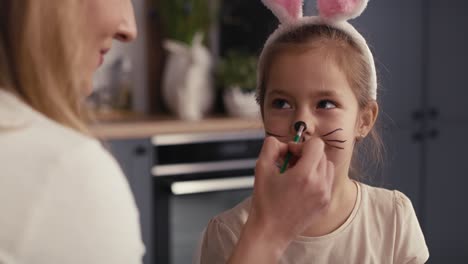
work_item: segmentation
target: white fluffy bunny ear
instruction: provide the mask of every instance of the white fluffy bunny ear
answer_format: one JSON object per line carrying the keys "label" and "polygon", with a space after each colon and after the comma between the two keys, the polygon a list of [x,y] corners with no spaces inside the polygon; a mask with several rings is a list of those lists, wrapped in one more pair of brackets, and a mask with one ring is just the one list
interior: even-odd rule
{"label": "white fluffy bunny ear", "polygon": [[274,14],[278,18],[281,23],[286,23],[294,21],[300,19],[303,15],[303,0],[262,0],[265,6],[267,6]]}
{"label": "white fluffy bunny ear", "polygon": [[344,21],[358,17],[364,10],[367,6],[368,0],[317,0],[317,4],[320,17],[321,17],[329,21]]}

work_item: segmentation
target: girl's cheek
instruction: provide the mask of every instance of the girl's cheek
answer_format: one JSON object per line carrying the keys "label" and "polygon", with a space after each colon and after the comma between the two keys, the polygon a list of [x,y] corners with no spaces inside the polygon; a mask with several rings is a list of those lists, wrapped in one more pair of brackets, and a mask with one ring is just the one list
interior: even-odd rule
{"label": "girl's cheek", "polygon": [[277,116],[265,116],[264,121],[264,125],[265,131],[272,134],[277,135],[277,139],[283,142],[287,142],[291,140],[290,138],[289,131],[290,123],[288,118],[281,117]]}

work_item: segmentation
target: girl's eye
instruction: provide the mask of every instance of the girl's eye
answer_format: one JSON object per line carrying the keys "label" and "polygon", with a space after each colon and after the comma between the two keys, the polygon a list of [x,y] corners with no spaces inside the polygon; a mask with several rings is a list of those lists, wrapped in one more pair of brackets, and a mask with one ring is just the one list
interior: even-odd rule
{"label": "girl's eye", "polygon": [[283,99],[277,99],[273,100],[272,104],[273,108],[280,109],[286,109],[291,108],[291,107],[287,101]]}
{"label": "girl's eye", "polygon": [[335,103],[329,100],[322,100],[318,103],[317,108],[329,109],[332,109],[337,107]]}

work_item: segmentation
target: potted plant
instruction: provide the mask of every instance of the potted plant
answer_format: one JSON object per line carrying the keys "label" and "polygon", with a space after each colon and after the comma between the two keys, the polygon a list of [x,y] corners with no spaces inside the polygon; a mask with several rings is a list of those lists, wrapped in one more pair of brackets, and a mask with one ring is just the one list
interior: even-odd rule
{"label": "potted plant", "polygon": [[166,38],[184,43],[191,46],[193,39],[198,32],[205,36],[207,36],[216,8],[215,6],[210,5],[209,0],[159,0],[159,9],[164,31]]}
{"label": "potted plant", "polygon": [[222,58],[217,73],[218,83],[223,89],[223,100],[226,110],[230,115],[242,117],[259,117],[259,108],[255,100],[256,80],[257,57],[249,54],[233,51],[228,52],[226,57]]}

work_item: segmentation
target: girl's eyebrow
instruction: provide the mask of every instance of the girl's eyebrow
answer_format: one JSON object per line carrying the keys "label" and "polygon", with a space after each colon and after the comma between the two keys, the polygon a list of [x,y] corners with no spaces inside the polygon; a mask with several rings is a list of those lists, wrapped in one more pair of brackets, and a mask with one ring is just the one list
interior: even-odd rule
{"label": "girl's eyebrow", "polygon": [[278,89],[274,89],[268,92],[269,95],[274,94],[286,96],[288,96],[290,95],[286,92],[282,90]]}
{"label": "girl's eyebrow", "polygon": [[[330,89],[321,89],[323,90],[313,91],[310,93],[310,97],[320,98],[321,97],[339,97],[340,95],[339,93],[334,90]],[[285,96],[289,96],[289,93],[286,91],[282,89],[273,89],[268,92],[269,95],[275,94]]]}
{"label": "girl's eyebrow", "polygon": [[311,97],[337,97],[341,95],[334,90],[317,90],[319,91],[314,91],[311,93]]}

